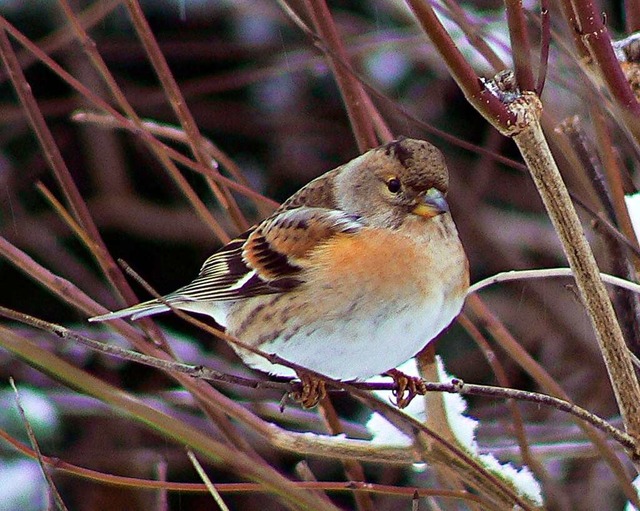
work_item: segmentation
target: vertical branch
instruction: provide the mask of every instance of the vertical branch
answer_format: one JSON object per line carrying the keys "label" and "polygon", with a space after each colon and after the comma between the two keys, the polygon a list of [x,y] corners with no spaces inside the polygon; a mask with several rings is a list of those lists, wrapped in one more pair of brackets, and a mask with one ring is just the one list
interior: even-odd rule
{"label": "vertical branch", "polygon": [[549,13],[548,0],[540,0],[540,32],[541,36],[540,47],[540,59],[538,71],[538,76],[535,90],[539,97],[541,96],[545,84],[548,65],[551,32],[550,27],[550,17]]}
{"label": "vertical branch", "polygon": [[528,167],[552,222],[562,242],[564,250],[574,274],[583,301],[590,316],[627,432],[635,438],[640,440],[640,389],[624,339],[610,300],[600,276],[598,267],[566,188],[546,141],[539,122],[541,104],[535,94],[525,94],[511,106],[515,110],[522,109],[523,122],[522,130],[512,135]]}
{"label": "vertical branch", "polygon": [[340,62],[349,62],[349,58],[325,0],[305,0],[305,4],[314,26],[319,36],[328,47],[327,58],[340,90],[347,110],[351,125],[357,141],[359,149],[362,152],[379,145],[374,126],[369,112],[366,92],[355,76],[344,69]]}
{"label": "vertical branch", "polygon": [[531,47],[525,18],[522,5],[522,0],[505,0],[506,11],[514,65],[515,74],[518,87],[521,91],[532,91],[535,87],[535,83],[531,65]]}

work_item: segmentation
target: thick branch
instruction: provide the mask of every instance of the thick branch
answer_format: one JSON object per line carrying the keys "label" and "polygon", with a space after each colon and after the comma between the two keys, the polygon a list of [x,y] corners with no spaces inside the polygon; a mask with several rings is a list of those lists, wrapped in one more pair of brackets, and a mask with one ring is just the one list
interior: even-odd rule
{"label": "thick branch", "polygon": [[553,224],[561,240],[583,301],[591,319],[627,432],[635,438],[640,440],[640,388],[618,323],[610,300],[600,276],[598,267],[566,188],[546,141],[539,122],[541,106],[537,95],[525,93],[519,101],[512,103],[512,109],[520,111],[523,118],[522,129],[512,136],[528,167]]}

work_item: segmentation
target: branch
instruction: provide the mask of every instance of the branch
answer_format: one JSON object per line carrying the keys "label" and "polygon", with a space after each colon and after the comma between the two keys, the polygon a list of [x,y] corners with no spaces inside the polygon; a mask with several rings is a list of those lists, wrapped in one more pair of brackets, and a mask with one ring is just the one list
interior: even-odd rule
{"label": "branch", "polygon": [[[524,93],[510,105],[513,111],[518,113],[521,118],[519,129],[512,135],[528,167],[552,222],[561,240],[583,301],[590,316],[627,432],[635,438],[640,440],[640,388],[626,346],[621,329],[601,278],[598,267],[566,188],[540,126],[541,103],[534,93]],[[640,447],[636,447],[635,454],[640,456]]]}
{"label": "branch", "polygon": [[[298,382],[276,382],[246,378],[219,372],[201,365],[188,364],[159,358],[98,341],[56,324],[5,308],[0,306],[0,315],[51,333],[63,339],[77,342],[93,350],[121,359],[139,363],[165,371],[183,374],[202,380],[233,384],[256,389],[273,389],[289,393],[300,390]],[[467,384],[459,379],[454,379],[450,382],[424,382],[426,392],[441,392],[488,397],[494,399],[512,399],[546,405],[567,413],[587,422],[617,441],[627,449],[635,449],[634,439],[614,427],[598,416],[566,400],[543,394],[515,389],[485,385]],[[375,383],[371,382],[351,383],[328,379],[321,375],[317,375],[322,378],[335,390],[340,391],[355,392],[380,390],[385,391],[393,391],[396,387],[396,383]],[[304,369],[271,355],[256,350],[256,354],[261,355],[275,363],[289,364],[293,368]]]}
{"label": "branch", "polygon": [[[470,287],[467,294],[471,294],[496,283],[537,278],[573,277],[573,272],[571,268],[551,268],[547,269],[515,270],[502,272],[477,282]],[[605,273],[600,273],[601,279],[605,282],[634,292],[640,294],[640,284],[633,282]]]}

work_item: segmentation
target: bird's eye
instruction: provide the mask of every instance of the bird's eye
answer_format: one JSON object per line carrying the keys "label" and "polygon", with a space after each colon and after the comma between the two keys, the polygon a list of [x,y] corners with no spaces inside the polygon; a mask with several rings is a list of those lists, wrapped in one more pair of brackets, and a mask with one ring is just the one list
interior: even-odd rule
{"label": "bird's eye", "polygon": [[395,178],[391,178],[386,182],[389,191],[394,194],[399,192],[401,188],[401,184],[399,179]]}

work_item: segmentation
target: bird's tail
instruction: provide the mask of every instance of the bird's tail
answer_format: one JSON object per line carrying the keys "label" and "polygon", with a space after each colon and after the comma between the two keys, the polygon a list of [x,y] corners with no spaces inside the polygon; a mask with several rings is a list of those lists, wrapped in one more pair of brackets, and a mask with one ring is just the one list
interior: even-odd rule
{"label": "bird's tail", "polygon": [[93,322],[106,321],[119,318],[124,318],[129,317],[134,320],[170,310],[168,306],[155,299],[154,299],[127,308],[101,315],[89,318],[88,321]]}

